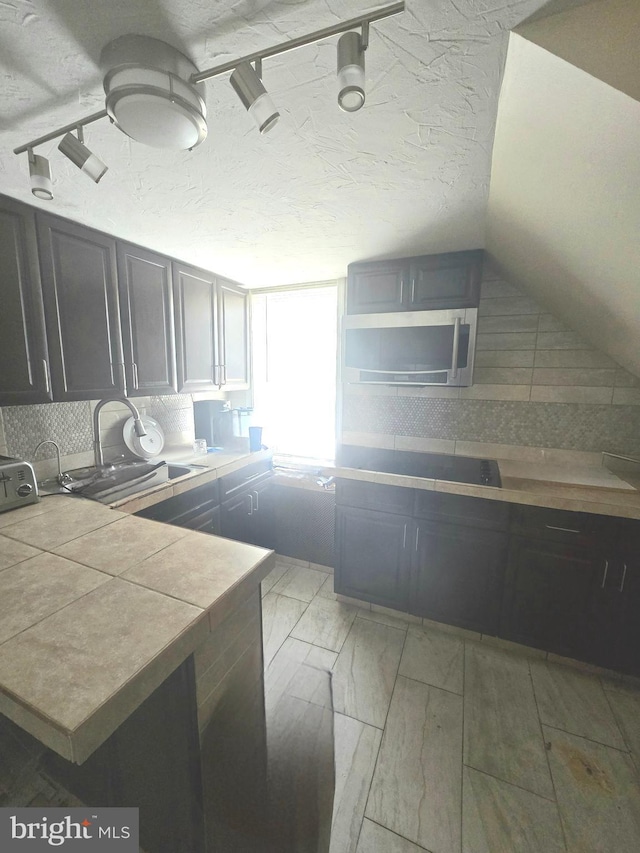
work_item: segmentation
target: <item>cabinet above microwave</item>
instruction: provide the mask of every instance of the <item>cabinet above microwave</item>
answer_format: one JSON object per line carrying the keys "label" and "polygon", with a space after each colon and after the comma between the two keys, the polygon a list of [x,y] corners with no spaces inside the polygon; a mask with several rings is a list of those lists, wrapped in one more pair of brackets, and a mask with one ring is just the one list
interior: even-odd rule
{"label": "cabinet above microwave", "polygon": [[348,266],[347,296],[347,314],[362,314],[469,308],[478,306],[484,252],[480,249],[460,252],[420,256],[382,261],[353,263]]}
{"label": "cabinet above microwave", "polygon": [[342,317],[342,364],[343,382],[366,384],[469,386],[472,382],[477,326],[477,308],[434,311],[349,315]]}

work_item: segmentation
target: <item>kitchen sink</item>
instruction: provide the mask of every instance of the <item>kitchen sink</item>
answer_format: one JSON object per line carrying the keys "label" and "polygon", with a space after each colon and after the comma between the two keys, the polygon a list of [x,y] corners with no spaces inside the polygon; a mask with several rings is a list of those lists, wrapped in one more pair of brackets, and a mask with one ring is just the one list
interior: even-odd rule
{"label": "kitchen sink", "polygon": [[191,466],[175,464],[167,464],[168,474],[168,479],[172,480],[190,473],[192,473],[196,470],[201,470],[202,466]]}

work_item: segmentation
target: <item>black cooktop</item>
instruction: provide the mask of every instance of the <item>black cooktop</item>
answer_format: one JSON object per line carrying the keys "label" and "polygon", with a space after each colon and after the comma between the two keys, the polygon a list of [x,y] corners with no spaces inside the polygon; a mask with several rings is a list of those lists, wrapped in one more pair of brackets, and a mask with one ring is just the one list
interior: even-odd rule
{"label": "black cooktop", "polygon": [[501,487],[501,481],[497,461],[446,454],[388,450],[350,445],[340,445],[336,457],[336,464],[340,466],[397,474],[444,480],[463,483]]}

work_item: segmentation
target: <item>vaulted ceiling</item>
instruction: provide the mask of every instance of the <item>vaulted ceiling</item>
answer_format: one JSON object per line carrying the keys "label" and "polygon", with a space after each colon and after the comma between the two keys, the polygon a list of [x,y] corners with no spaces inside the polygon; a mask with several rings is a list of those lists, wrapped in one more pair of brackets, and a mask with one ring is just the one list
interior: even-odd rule
{"label": "vaulted ceiling", "polygon": [[264,80],[283,116],[279,124],[268,136],[260,137],[225,77],[206,83],[210,137],[192,152],[169,152],[137,145],[104,120],[86,129],[87,144],[110,166],[100,185],[94,185],[59,153],[53,141],[37,151],[52,159],[55,199],[36,203],[30,193],[26,156],[13,156],[13,147],[104,107],[104,95],[97,61],[103,44],[124,33],[141,33],[165,40],[188,53],[201,69],[386,4],[360,0],[155,0],[9,0],[0,4],[0,191],[120,236],[213,269],[252,286],[326,279],[344,275],[348,262],[367,258],[466,249],[484,245],[493,137],[500,84],[510,30],[544,6],[542,0],[407,0],[406,13],[373,25],[367,56],[367,103],[359,113],[343,114],[336,105],[335,38],[265,62]]}

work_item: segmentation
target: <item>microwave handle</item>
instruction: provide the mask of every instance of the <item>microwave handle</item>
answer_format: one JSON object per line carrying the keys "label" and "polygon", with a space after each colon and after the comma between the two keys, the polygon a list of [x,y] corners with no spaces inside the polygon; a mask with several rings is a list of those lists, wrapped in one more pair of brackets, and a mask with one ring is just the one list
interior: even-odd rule
{"label": "microwave handle", "polygon": [[448,374],[449,370],[446,369],[442,370],[420,370],[414,371],[400,370],[396,371],[387,369],[388,370],[382,370],[372,369],[364,367],[350,366],[350,369],[363,371],[369,373],[385,374],[396,373],[410,375],[422,375],[426,373],[431,374]]}
{"label": "microwave handle", "polygon": [[460,335],[460,317],[456,317],[454,323],[453,347],[452,352],[452,360],[450,376],[453,379],[457,378],[458,372],[458,359]]}

